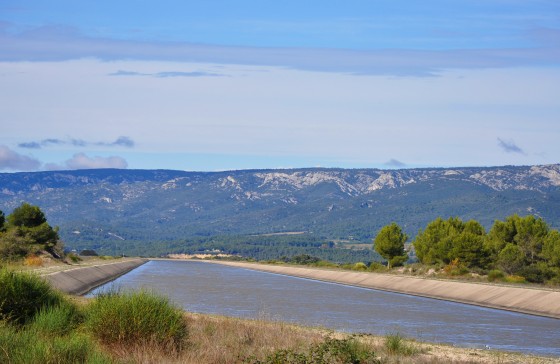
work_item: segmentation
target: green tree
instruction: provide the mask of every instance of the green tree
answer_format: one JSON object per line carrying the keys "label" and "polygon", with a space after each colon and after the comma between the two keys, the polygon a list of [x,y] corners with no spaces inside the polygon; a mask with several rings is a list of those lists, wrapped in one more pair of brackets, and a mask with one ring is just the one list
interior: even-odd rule
{"label": "green tree", "polygon": [[531,215],[518,219],[517,229],[517,233],[514,239],[516,243],[523,251],[528,261],[532,264],[538,261],[541,255],[543,243],[547,236],[549,228],[545,222],[540,218],[536,218]]}
{"label": "green tree", "polygon": [[31,205],[27,203],[23,203],[7,217],[7,231],[0,237],[4,258],[8,255],[13,256],[19,254],[25,255],[24,252],[29,252],[33,250],[47,249],[54,257],[61,257],[63,254],[63,247],[59,239],[58,228],[53,228],[48,224],[45,216],[39,207]]}
{"label": "green tree", "polygon": [[443,247],[446,243],[442,241],[447,237],[445,222],[443,219],[438,217],[437,219],[429,223],[423,231],[421,230],[417,235],[413,243],[418,259],[425,264],[433,264],[439,261],[443,260]]}
{"label": "green tree", "polygon": [[548,235],[549,229],[548,225],[541,218],[537,218],[531,215],[521,217],[516,214],[511,216],[507,217],[505,221],[496,221],[488,234],[486,244],[487,248],[491,253],[494,260],[499,258],[497,257],[507,244],[513,244],[518,246],[525,255],[527,263],[533,264],[542,259],[542,251],[544,242]]}
{"label": "green tree", "polygon": [[30,227],[28,228],[39,226],[47,221],[45,216],[38,206],[34,206],[27,203],[23,203],[15,209],[8,217],[8,222],[10,226],[19,227]]}
{"label": "green tree", "polygon": [[393,222],[393,223],[382,228],[377,235],[374,241],[374,248],[380,255],[388,261],[388,267],[391,268],[391,265],[398,265],[403,263],[406,259],[407,255],[404,249],[404,244],[408,238],[408,237],[397,224]]}
{"label": "green tree", "polygon": [[525,264],[525,255],[521,249],[516,245],[511,243],[507,243],[506,245],[498,255],[497,263],[500,268],[509,274],[513,274],[519,271]]}
{"label": "green tree", "polygon": [[484,268],[488,262],[488,253],[484,243],[486,234],[483,226],[478,222],[474,220],[464,222],[457,217],[452,217],[447,220],[439,218],[429,223],[424,231],[420,231],[413,243],[418,257],[421,262],[427,264],[433,264],[439,262],[447,264],[457,260],[462,264],[471,267],[480,267]]}
{"label": "green tree", "polygon": [[560,232],[557,230],[551,230],[544,241],[543,246],[542,252],[542,256],[550,267],[560,267]]}

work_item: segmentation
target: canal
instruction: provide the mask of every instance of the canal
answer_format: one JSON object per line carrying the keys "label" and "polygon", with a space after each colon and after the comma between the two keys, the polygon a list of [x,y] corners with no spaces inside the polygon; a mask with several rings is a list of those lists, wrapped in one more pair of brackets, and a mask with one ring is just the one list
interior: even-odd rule
{"label": "canal", "polygon": [[463,347],[490,348],[543,355],[560,356],[560,320],[401,294],[329,283],[195,261],[150,261],[112,282],[96,289],[89,294],[94,295],[109,289],[135,289],[146,288],[167,296],[177,305],[190,312],[204,313],[247,318],[261,318],[291,322],[303,325],[318,326],[340,331],[381,335],[396,333],[423,341],[445,343]]}

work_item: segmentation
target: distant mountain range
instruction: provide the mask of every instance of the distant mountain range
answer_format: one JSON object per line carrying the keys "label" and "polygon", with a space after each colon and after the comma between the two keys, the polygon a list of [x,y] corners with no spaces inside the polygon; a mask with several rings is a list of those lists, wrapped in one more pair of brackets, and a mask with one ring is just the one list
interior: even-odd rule
{"label": "distant mountain range", "polygon": [[502,219],[514,213],[522,215],[532,214],[544,218],[552,227],[560,228],[560,164],[539,166],[516,166],[473,168],[435,168],[392,170],[366,169],[325,169],[249,170],[218,172],[192,172],[165,170],[122,170],[110,169],[0,174],[0,209],[7,214],[24,201],[37,205],[46,213],[49,223],[60,226],[60,234],[69,246],[98,246],[143,244],[153,241],[184,241],[190,238],[224,235],[230,236],[289,233],[302,234],[337,242],[371,242],[379,228],[393,221],[401,225],[409,234],[414,235],[430,221],[438,217],[458,216],[463,219],[476,219],[489,228],[495,219]]}

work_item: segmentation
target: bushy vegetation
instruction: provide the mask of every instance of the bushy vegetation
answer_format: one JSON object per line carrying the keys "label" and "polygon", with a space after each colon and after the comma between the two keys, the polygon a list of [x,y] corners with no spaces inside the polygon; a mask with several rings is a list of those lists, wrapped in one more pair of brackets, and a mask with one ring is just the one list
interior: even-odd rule
{"label": "bushy vegetation", "polygon": [[245,363],[260,364],[325,364],[334,363],[357,364],[367,364],[382,363],[376,357],[374,352],[368,347],[354,338],[338,339],[328,337],[324,341],[310,347],[306,352],[302,352],[289,349],[278,350],[267,356],[264,360],[246,359]]}
{"label": "bushy vegetation", "polygon": [[110,359],[97,348],[95,342],[86,334],[77,329],[82,320],[82,315],[76,306],[63,297],[61,293],[53,289],[39,277],[31,274],[12,272],[4,268],[0,270],[0,363],[111,363]]}
{"label": "bushy vegetation", "polygon": [[393,222],[393,223],[382,228],[379,232],[374,240],[374,248],[381,256],[387,260],[388,264],[388,268],[401,265],[408,260],[408,257],[404,250],[404,243],[407,241],[408,237],[397,224]]}
{"label": "bushy vegetation", "polygon": [[96,338],[109,345],[126,345],[145,344],[154,345],[164,348],[181,348],[187,333],[187,328],[183,319],[181,312],[170,304],[167,298],[144,291],[137,292],[110,292],[98,296],[88,308],[86,325]]}
{"label": "bushy vegetation", "polygon": [[39,207],[31,205],[23,202],[20,206],[13,210],[13,212],[5,218],[4,213],[0,210],[0,261],[13,261],[20,260],[28,255],[32,255],[41,251],[47,251],[55,257],[59,258],[63,256],[63,246],[59,238],[58,232],[58,228],[54,228],[49,225],[45,216]]}
{"label": "bushy vegetation", "polygon": [[438,265],[444,267],[444,271],[450,275],[461,275],[471,272],[483,273],[488,272],[488,279],[492,281],[501,280],[513,282],[527,281],[533,283],[547,283],[555,284],[560,283],[560,232],[550,228],[544,220],[531,215],[523,217],[515,214],[502,221],[496,220],[488,233],[480,223],[474,220],[464,222],[455,216],[446,220],[438,218],[427,225],[425,229],[419,231],[413,242],[413,246],[418,260],[425,265]]}
{"label": "bushy vegetation", "polygon": [[40,332],[29,329],[17,329],[0,323],[0,362],[18,364],[40,364],[63,364],[84,363],[95,364],[114,363],[108,355],[103,353],[87,335],[76,333],[72,335],[60,336],[50,336],[46,337]]}
{"label": "bushy vegetation", "polygon": [[17,273],[2,267],[0,270],[0,320],[19,325],[23,325],[32,321],[34,317],[39,311],[58,306],[65,300],[59,292],[52,289],[50,285],[39,277],[28,273]]}
{"label": "bushy vegetation", "polygon": [[110,352],[113,348],[125,353],[139,346],[154,347],[170,352],[178,353],[182,350],[187,334],[187,327],[182,312],[170,305],[166,298],[147,292],[112,293],[100,296],[84,307],[79,307],[52,288],[39,277],[27,273],[15,272],[3,268],[0,272],[0,363],[109,363],[113,361],[105,351]]}
{"label": "bushy vegetation", "polygon": [[385,341],[385,347],[388,354],[393,355],[398,355],[411,356],[416,354],[420,351],[418,349],[406,341],[404,337],[399,333],[391,333],[386,336]]}

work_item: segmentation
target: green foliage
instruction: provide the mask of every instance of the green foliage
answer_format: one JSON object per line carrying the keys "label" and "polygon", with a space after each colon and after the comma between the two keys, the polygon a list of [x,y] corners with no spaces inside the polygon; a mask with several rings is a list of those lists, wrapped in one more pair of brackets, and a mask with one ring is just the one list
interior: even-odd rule
{"label": "green foliage", "polygon": [[21,364],[65,364],[82,363],[97,364],[112,363],[113,361],[104,354],[100,352],[91,339],[85,335],[77,333],[61,337],[52,337],[47,340],[31,329],[17,329],[0,323],[0,362],[4,363]]}
{"label": "green foliage", "polygon": [[76,263],[82,261],[82,260],[77,254],[73,253],[69,253],[68,255],[67,253],[67,258],[68,258],[74,263]]}
{"label": "green foliage", "polygon": [[57,231],[50,226],[47,222],[41,224],[33,227],[28,227],[24,226],[16,228],[20,233],[22,235],[26,236],[36,244],[40,244],[48,246],[53,246],[58,242],[59,238]]}
{"label": "green foliage", "polygon": [[38,333],[43,336],[47,337],[58,336],[63,336],[68,334],[74,330],[83,320],[83,316],[79,311],[76,306],[68,302],[63,302],[59,305],[42,308],[35,316],[30,325],[31,330]]}
{"label": "green foliage", "polygon": [[507,243],[498,255],[497,266],[509,274],[513,274],[517,272],[524,266],[525,262],[525,256],[522,250],[516,245],[512,243]]}
{"label": "green foliage", "polygon": [[245,363],[260,364],[333,364],[337,363],[354,364],[376,364],[381,362],[375,356],[374,352],[355,338],[335,339],[329,337],[322,342],[311,347],[308,351],[303,353],[290,350],[277,350],[263,361],[250,358],[244,361]]}
{"label": "green foliage", "polygon": [[42,310],[59,305],[63,302],[63,298],[60,293],[52,289],[50,285],[38,276],[26,273],[17,273],[2,267],[0,271],[0,319],[19,325],[25,324],[31,321],[36,314]]}
{"label": "green foliage", "polygon": [[367,271],[368,268],[366,264],[362,262],[356,262],[352,268],[352,270],[359,271]]}
{"label": "green foliage", "polygon": [[405,338],[399,333],[392,333],[385,336],[385,347],[387,351],[390,355],[400,355],[409,356],[414,355],[418,353],[418,349],[406,342]]}
{"label": "green foliage", "polygon": [[286,259],[286,262],[304,265],[318,263],[320,260],[320,258],[311,256],[308,254],[302,254],[300,255],[294,256],[288,259]]}
{"label": "green foliage", "polygon": [[473,220],[464,223],[461,219],[452,217],[447,220],[439,218],[429,223],[424,231],[420,231],[413,242],[418,259],[423,263],[428,264],[441,263],[448,264],[456,258],[468,267],[485,267],[488,255],[484,245],[485,231],[481,224]]}
{"label": "green foliage", "polygon": [[45,216],[38,206],[33,206],[27,203],[23,203],[8,216],[7,230],[3,233],[0,225],[0,260],[15,260],[20,259],[29,253],[44,249],[50,252],[53,256],[58,257],[63,255],[63,249],[62,244],[59,239],[58,228],[52,228],[46,221]]}
{"label": "green foliage", "polygon": [[46,218],[44,214],[39,207],[31,205],[27,203],[22,203],[19,207],[15,208],[12,213],[8,217],[8,222],[10,226],[19,227],[27,227],[29,228],[36,227],[46,222]]}
{"label": "green foliage", "polygon": [[[388,261],[388,265],[389,269],[395,263],[401,263],[407,260],[407,256],[404,250],[404,244],[408,238],[408,237],[397,224],[393,222],[393,223],[382,228],[377,235],[374,241],[374,248],[380,255]],[[393,258],[402,257],[396,260]]]}
{"label": "green foliage", "polygon": [[495,269],[488,272],[487,278],[489,282],[501,281],[502,280],[505,278],[505,274],[500,270]]}
{"label": "green foliage", "polygon": [[377,270],[377,272],[386,270],[386,267],[380,263],[376,262],[372,262],[369,267],[369,271],[376,272]]}
{"label": "green foliage", "polygon": [[15,261],[21,259],[32,251],[32,245],[33,241],[29,237],[24,235],[20,235],[20,232],[16,229],[11,229],[3,233],[0,234],[0,261]]}
{"label": "green foliage", "polygon": [[117,293],[113,292],[97,296],[92,304],[88,307],[86,325],[96,338],[105,344],[134,345],[142,344],[159,346],[166,349],[173,348],[177,349],[181,348],[187,335],[187,327],[180,311],[171,305],[167,298],[146,291]]}
{"label": "green foliage", "polygon": [[542,254],[543,259],[545,259],[551,267],[560,267],[560,232],[556,230],[551,230],[544,241],[543,245]]}

